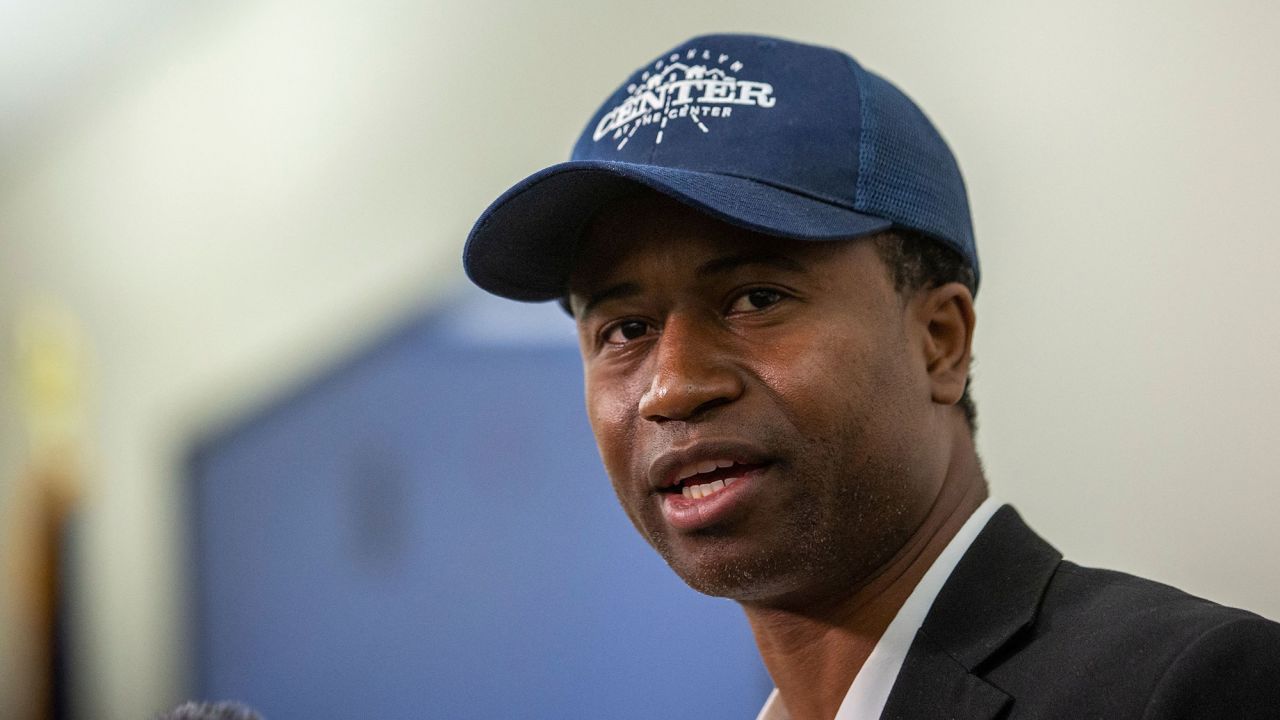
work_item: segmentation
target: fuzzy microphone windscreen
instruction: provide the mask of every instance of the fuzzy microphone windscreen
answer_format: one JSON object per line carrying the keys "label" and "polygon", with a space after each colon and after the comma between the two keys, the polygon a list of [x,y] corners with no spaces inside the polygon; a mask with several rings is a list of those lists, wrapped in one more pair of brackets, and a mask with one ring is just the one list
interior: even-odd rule
{"label": "fuzzy microphone windscreen", "polygon": [[154,720],[264,720],[257,712],[240,703],[223,701],[215,703],[198,702],[187,702],[166,713],[157,716]]}

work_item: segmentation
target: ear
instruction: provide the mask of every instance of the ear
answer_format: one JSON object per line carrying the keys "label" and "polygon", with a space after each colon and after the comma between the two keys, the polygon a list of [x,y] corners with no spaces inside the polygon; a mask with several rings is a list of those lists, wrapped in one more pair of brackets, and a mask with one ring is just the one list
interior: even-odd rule
{"label": "ear", "polygon": [[917,307],[922,326],[926,329],[924,348],[926,367],[930,380],[933,402],[945,405],[955,405],[962,397],[968,377],[971,360],[971,346],[976,320],[971,292],[962,283],[952,282],[923,292],[918,298],[920,303]]}

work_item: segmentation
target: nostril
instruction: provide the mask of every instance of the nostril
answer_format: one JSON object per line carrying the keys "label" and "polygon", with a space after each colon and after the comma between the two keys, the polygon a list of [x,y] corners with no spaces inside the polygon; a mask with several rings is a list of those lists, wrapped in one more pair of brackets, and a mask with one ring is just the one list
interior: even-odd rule
{"label": "nostril", "polygon": [[682,392],[660,391],[650,393],[641,401],[640,410],[641,416],[650,421],[661,423],[669,421],[694,421],[722,406],[731,403],[737,396],[724,393],[709,393],[701,388],[691,388]]}
{"label": "nostril", "polygon": [[707,401],[696,407],[691,415],[696,416],[702,415],[716,408],[729,403],[730,399],[726,397],[718,397]]}

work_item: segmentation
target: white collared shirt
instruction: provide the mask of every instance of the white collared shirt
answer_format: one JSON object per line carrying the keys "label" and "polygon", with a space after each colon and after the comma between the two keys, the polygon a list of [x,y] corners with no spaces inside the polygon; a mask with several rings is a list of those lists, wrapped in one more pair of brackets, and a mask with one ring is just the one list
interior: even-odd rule
{"label": "white collared shirt", "polygon": [[[879,718],[916,634],[926,617],[935,599],[957,564],[1001,504],[989,497],[972,514],[935,560],[908,597],[880,638],[851,685],[833,720],[874,720]],[[775,687],[756,720],[791,720]]]}

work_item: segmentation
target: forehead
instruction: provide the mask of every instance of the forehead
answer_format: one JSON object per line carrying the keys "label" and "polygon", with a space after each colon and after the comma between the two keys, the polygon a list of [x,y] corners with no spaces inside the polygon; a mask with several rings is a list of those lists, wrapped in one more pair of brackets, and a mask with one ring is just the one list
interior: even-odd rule
{"label": "forehead", "polygon": [[718,259],[733,261],[751,260],[793,270],[816,269],[835,261],[852,242],[809,242],[765,235],[734,226],[655,193],[647,193],[616,201],[605,206],[587,225],[575,254],[569,281],[570,294],[589,293],[603,285],[646,277],[672,280],[698,275],[695,271]]}

